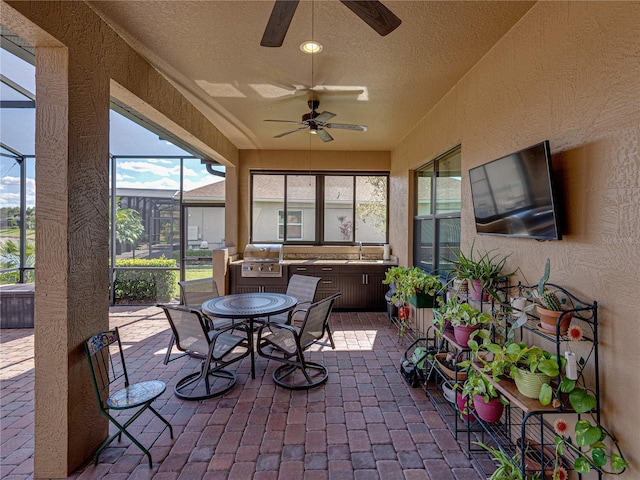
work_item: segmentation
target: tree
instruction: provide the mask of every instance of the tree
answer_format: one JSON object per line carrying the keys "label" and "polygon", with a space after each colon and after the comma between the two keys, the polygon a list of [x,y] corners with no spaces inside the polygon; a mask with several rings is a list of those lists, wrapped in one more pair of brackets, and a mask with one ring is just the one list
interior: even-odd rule
{"label": "tree", "polygon": [[382,234],[386,233],[387,204],[387,178],[383,176],[367,176],[366,180],[373,188],[370,197],[367,202],[359,203],[356,208],[358,216],[363,223],[368,223],[373,226],[376,230]]}
{"label": "tree", "polygon": [[[131,208],[123,209],[120,206],[120,202],[118,201],[116,209],[115,226],[115,235],[116,239],[121,245],[132,244],[133,248],[133,255],[135,258],[135,250],[136,244],[143,234],[144,232],[144,227],[142,222],[142,218],[139,212]],[[111,229],[111,221],[109,225]]]}

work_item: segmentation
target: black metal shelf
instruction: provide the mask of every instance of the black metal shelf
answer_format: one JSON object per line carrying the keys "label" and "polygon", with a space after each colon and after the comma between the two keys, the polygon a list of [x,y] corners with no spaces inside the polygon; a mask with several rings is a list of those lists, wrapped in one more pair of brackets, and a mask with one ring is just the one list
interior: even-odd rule
{"label": "black metal shelf", "polygon": [[[566,403],[558,406],[543,406],[536,400],[528,399],[520,395],[512,381],[491,382],[510,402],[498,423],[488,423],[478,418],[472,423],[459,418],[460,413],[456,406],[444,400],[438,380],[431,388],[427,385],[427,394],[456,437],[464,430],[466,437],[468,453],[475,466],[483,475],[490,476],[495,470],[492,454],[475,442],[479,442],[498,449],[513,459],[514,464],[523,475],[538,472],[541,478],[550,478],[556,457],[555,435],[552,424],[560,414],[575,420],[581,418]],[[588,365],[588,382],[599,406],[600,395],[599,382],[597,302],[585,302],[558,285],[546,283],[548,287],[552,288],[566,301],[566,309],[557,321],[555,333],[539,329],[539,318],[531,307],[525,309],[526,322],[514,331],[521,341],[526,333],[552,345],[559,363],[564,355],[563,350],[579,350],[579,369],[582,380],[585,380],[584,369]],[[455,294],[481,311],[489,311],[501,321],[506,334],[519,317],[518,311],[509,304],[510,292],[531,299],[534,286],[519,285],[511,287],[507,285],[500,286],[498,295],[502,301],[477,302],[469,299],[468,295]],[[560,323],[565,316],[571,316],[571,325],[579,325],[582,332],[579,346],[567,335],[560,335]],[[544,462],[536,462],[532,459],[526,460],[520,452],[524,449],[528,455],[536,450],[544,452],[540,457],[546,457],[548,462],[546,476]],[[459,352],[465,351],[456,342],[452,335],[440,337],[445,350],[454,349]],[[578,455],[566,448],[562,456],[562,466],[569,470]],[[600,412],[598,406],[591,413],[600,423]],[[437,377],[442,383],[446,377],[442,371]],[[597,472],[597,478],[602,479],[602,473]],[[556,386],[561,381],[559,375]]]}

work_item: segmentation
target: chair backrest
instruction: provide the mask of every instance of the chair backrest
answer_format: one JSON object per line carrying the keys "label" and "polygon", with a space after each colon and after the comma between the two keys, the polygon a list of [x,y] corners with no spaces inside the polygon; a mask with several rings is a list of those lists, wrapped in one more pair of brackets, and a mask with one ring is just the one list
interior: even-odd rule
{"label": "chair backrest", "polygon": [[216,282],[212,277],[199,279],[182,281],[178,282],[180,287],[182,304],[189,308],[199,309],[204,301],[218,297],[219,294]]}
{"label": "chair backrest", "polygon": [[290,277],[287,288],[286,294],[295,298],[298,300],[298,305],[305,303],[309,304],[313,303],[318,285],[321,279],[318,277],[315,277],[295,274]]}
{"label": "chair backrest", "polygon": [[304,321],[300,330],[300,345],[304,349],[320,339],[324,336],[335,299],[341,295],[341,293],[336,293],[331,296],[314,303],[307,309]]}
{"label": "chair backrest", "polygon": [[171,327],[175,338],[177,348],[184,352],[188,352],[206,356],[209,350],[210,343],[206,323],[199,311],[182,307],[178,307],[163,305],[161,307],[164,311]]}
{"label": "chair backrest", "polygon": [[129,382],[118,330],[116,327],[115,329],[99,333],[93,336],[85,341],[85,350],[89,363],[92,375],[93,384],[100,404],[104,407],[110,385],[119,382],[123,382],[124,387],[129,386]]}

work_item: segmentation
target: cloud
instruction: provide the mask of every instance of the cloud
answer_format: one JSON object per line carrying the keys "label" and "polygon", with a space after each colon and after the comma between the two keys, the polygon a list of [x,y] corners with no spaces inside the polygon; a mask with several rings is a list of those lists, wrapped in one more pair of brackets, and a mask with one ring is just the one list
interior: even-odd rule
{"label": "cloud", "polygon": [[119,170],[132,171],[140,173],[146,173],[166,177],[174,176],[179,178],[180,170],[179,165],[174,165],[169,168],[154,164],[147,161],[143,162],[127,161],[129,162],[118,162],[117,169]]}
{"label": "cloud", "polygon": [[0,202],[2,205],[10,207],[19,206],[20,202],[20,194],[18,193],[3,193],[1,194],[0,195]]}
{"label": "cloud", "polygon": [[8,187],[10,188],[13,187],[19,187],[20,183],[20,179],[19,177],[5,176],[7,177],[3,177],[1,182],[0,183],[0,189],[4,189]]}
{"label": "cloud", "polygon": [[176,161],[175,160],[161,159],[152,158],[147,160],[150,163],[156,164],[175,165]]}
{"label": "cloud", "polygon": [[171,178],[162,178],[152,181],[146,181],[143,183],[139,181],[127,182],[128,181],[119,182],[117,186],[119,188],[128,188],[137,189],[142,188],[147,189],[172,190],[179,191],[179,181]]}

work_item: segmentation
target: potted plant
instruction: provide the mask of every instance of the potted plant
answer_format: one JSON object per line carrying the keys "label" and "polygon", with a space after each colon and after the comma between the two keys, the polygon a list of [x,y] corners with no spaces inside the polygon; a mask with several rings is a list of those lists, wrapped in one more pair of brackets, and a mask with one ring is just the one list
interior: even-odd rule
{"label": "potted plant", "polygon": [[[501,377],[507,376],[514,380],[520,393],[529,398],[537,398],[542,405],[548,405],[553,401],[554,392],[550,385],[550,378],[559,376],[561,366],[552,354],[537,346],[530,346],[523,343],[510,342],[503,345],[499,345],[492,343],[486,331],[479,331],[477,337],[483,338],[481,344],[474,338],[468,342],[472,352],[472,357],[482,365],[481,369],[484,373],[491,374],[494,381],[500,381]],[[494,354],[490,357],[482,355],[481,350]],[[565,362],[563,357],[559,363]]]}
{"label": "potted plant", "polygon": [[443,305],[439,310],[437,315],[442,315],[443,320],[451,322],[456,341],[461,347],[467,348],[470,335],[475,331],[481,329],[483,326],[491,324],[493,320],[492,316],[487,313],[481,312],[467,303],[459,303],[457,297],[453,297]]}
{"label": "potted plant", "polygon": [[429,308],[434,306],[434,296],[445,289],[438,275],[431,275],[418,267],[393,267],[388,270],[383,283],[389,283],[393,281],[395,285],[395,298],[404,304],[409,302],[420,308]]}
{"label": "potted plant", "polygon": [[[494,423],[499,421],[502,415],[505,406],[509,402],[501,396],[494,386],[483,373],[479,372],[471,367],[468,372],[467,377],[462,387],[461,393],[463,397],[473,399],[473,405],[476,412],[479,417],[487,422]],[[454,388],[459,385],[458,383]]]}
{"label": "potted plant", "polygon": [[490,295],[497,300],[500,300],[495,288],[496,283],[505,279],[510,276],[514,275],[516,271],[508,273],[502,273],[509,255],[501,255],[493,250],[478,254],[474,254],[474,246],[473,243],[468,256],[461,252],[454,252],[455,260],[452,261],[453,268],[455,269],[457,278],[467,278],[470,298],[477,301],[487,301]]}
{"label": "potted plant", "polygon": [[540,328],[545,331],[555,334],[558,323],[560,320],[559,331],[559,335],[566,335],[571,322],[572,312],[564,312],[564,306],[566,299],[560,299],[556,293],[548,288],[546,282],[548,281],[550,273],[550,259],[547,257],[543,275],[539,281],[537,289],[533,290],[532,295],[536,303],[536,308],[540,322]]}

